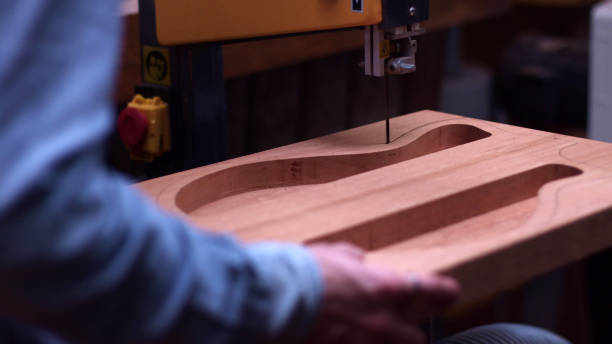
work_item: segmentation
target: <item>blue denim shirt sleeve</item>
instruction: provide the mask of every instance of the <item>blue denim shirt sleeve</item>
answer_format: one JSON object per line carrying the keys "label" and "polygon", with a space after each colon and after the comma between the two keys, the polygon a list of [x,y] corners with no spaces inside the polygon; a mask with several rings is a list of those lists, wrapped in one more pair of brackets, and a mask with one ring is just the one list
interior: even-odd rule
{"label": "blue denim shirt sleeve", "polygon": [[224,343],[295,339],[304,334],[318,309],[323,287],[318,267],[312,256],[300,246],[268,243],[248,246],[241,245],[229,237],[196,231],[183,222],[161,212],[128,186],[127,182],[104,167],[102,142],[112,127],[110,101],[119,48],[120,28],[116,1],[44,0],[0,1],[0,151],[0,317],[44,327],[70,340],[93,343],[157,341]]}

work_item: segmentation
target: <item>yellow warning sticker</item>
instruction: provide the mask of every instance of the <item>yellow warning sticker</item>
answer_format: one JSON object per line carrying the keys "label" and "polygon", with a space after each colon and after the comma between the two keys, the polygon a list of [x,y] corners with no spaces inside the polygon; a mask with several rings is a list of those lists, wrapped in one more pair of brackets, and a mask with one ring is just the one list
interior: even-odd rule
{"label": "yellow warning sticker", "polygon": [[170,64],[169,49],[155,46],[143,46],[143,56],[142,61],[144,82],[168,86],[171,86],[171,66]]}
{"label": "yellow warning sticker", "polygon": [[391,44],[389,40],[381,40],[379,46],[379,56],[381,59],[385,59],[390,57],[392,52],[391,49]]}

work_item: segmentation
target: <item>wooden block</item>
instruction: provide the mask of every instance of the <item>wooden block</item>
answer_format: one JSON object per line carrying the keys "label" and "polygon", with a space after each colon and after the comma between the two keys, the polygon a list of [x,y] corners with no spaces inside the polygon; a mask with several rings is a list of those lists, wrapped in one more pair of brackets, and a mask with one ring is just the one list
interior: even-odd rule
{"label": "wooden block", "polygon": [[155,199],[160,207],[183,216],[196,225],[204,228],[231,232],[244,241],[276,240],[308,243],[322,241],[349,241],[366,249],[368,262],[400,271],[429,271],[447,273],[459,279],[464,287],[462,303],[517,285],[537,275],[612,246],[612,145],[604,143],[428,111],[424,111],[392,119],[391,131],[393,142],[385,146],[384,122],[378,123],[141,183],[137,186]]}

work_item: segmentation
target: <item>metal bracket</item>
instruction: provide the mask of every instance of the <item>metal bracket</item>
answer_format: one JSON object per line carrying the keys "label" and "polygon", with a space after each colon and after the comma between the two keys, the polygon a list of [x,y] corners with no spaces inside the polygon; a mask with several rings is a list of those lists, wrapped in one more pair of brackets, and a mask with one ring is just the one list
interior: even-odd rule
{"label": "metal bracket", "polygon": [[418,23],[410,26],[401,26],[386,30],[382,29],[379,25],[365,27],[364,34],[364,59],[365,75],[381,77],[389,73],[394,75],[411,73],[416,71],[416,63],[417,41],[412,37],[425,33]]}
{"label": "metal bracket", "polygon": [[410,25],[422,22],[429,18],[429,0],[383,0],[382,4],[383,10],[383,20],[380,26],[384,29],[389,29],[400,26]]}

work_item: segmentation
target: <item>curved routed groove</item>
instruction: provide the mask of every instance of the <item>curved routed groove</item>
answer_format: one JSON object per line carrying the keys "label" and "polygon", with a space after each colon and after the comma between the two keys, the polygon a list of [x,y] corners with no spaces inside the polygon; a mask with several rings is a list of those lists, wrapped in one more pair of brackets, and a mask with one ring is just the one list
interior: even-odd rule
{"label": "curved routed groove", "polygon": [[352,227],[339,232],[312,240],[312,242],[348,241],[367,250],[376,250],[422,234],[466,220],[529,199],[537,197],[539,191],[545,184],[558,180],[582,174],[580,169],[566,165],[556,164],[548,164],[488,183],[411,208]]}
{"label": "curved routed groove", "polygon": [[453,124],[438,127],[424,134],[415,140],[405,145],[390,150],[369,153],[297,158],[259,162],[236,166],[215,172],[198,179],[186,185],[177,193],[176,204],[184,213],[189,213],[205,205],[223,198],[251,191],[281,187],[326,183],[412,159],[486,138],[492,135],[478,127],[462,124]]}

